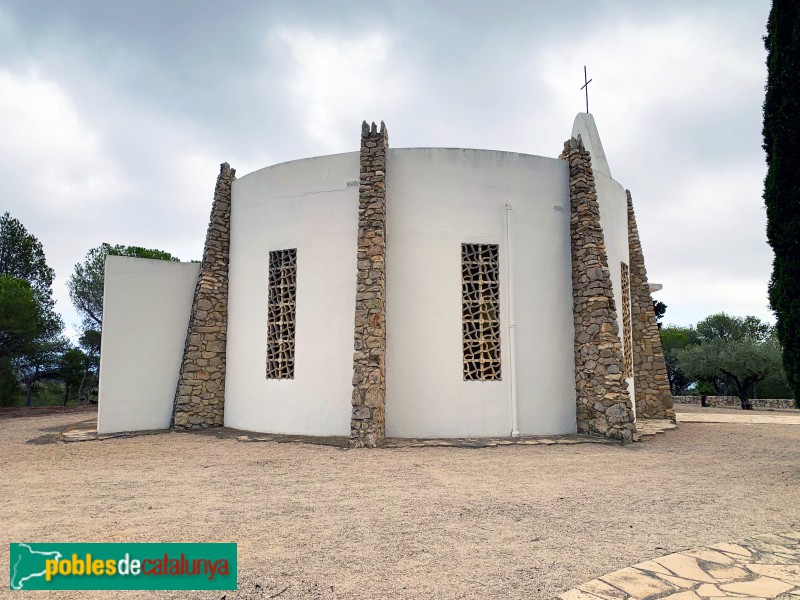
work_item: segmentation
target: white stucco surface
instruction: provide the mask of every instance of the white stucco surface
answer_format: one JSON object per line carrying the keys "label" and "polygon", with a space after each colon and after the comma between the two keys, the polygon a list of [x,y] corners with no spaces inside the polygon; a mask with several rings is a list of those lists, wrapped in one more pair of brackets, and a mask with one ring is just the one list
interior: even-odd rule
{"label": "white stucco surface", "polygon": [[[508,341],[507,254],[505,230],[505,202],[511,202],[514,210],[514,279],[517,325],[517,368],[519,429],[523,433],[565,433],[575,431],[575,406],[567,164],[558,160],[506,152],[456,149],[391,149],[387,155],[387,379],[386,417],[387,435],[403,437],[507,436],[511,431],[510,360]],[[502,382],[464,381],[462,372],[461,243],[488,243],[500,245],[501,279],[501,351],[503,363]]]}
{"label": "white stucco surface", "polygon": [[[229,313],[224,425],[253,431],[315,435],[349,435],[351,410],[358,204],[358,187],[347,188],[347,181],[359,179],[359,152],[289,162],[262,169],[236,180],[232,188],[231,238],[229,276]],[[268,295],[268,251],[296,248],[298,260],[295,373],[294,380],[267,380],[266,375],[267,305]]]}
{"label": "white stucco surface", "polygon": [[[517,384],[517,423],[520,434],[562,434],[576,431],[568,166],[563,160],[500,151],[412,147],[387,151],[387,289],[386,426],[389,437],[503,436],[512,433],[512,368]],[[313,435],[350,435],[357,249],[359,152],[291,161],[262,169],[234,181],[232,191],[227,348],[224,425],[251,431]],[[106,292],[98,430],[107,432],[168,427],[199,265],[110,257],[106,266]],[[461,243],[498,244],[500,251],[500,277],[502,381],[464,381],[462,364]],[[294,379],[266,379],[266,364],[269,251],[296,248],[298,261]],[[611,177],[592,116],[579,113],[572,134],[580,134],[592,156],[601,219],[622,341],[621,262],[629,263],[626,190]],[[513,281],[516,326],[515,361],[510,348],[509,281]],[[506,206],[512,206],[512,237],[508,247]],[[515,269],[509,274],[509,252]]]}
{"label": "white stucco surface", "polygon": [[625,189],[618,183],[612,179],[601,174],[595,173],[595,180],[601,217],[601,225],[603,230],[609,266],[614,292],[615,302],[618,315],[618,321],[621,326],[622,320],[621,285],[621,262],[629,263],[629,252],[627,222],[627,199]]}
{"label": "white stucco surface", "polygon": [[98,433],[106,433],[169,428],[170,421],[195,286],[199,272],[200,264],[110,256],[106,260],[99,392]]}
{"label": "white stucco surface", "polygon": [[576,138],[580,135],[585,148],[589,151],[592,157],[592,164],[595,175],[599,173],[611,178],[612,177],[608,163],[592,113],[578,113],[575,118],[571,135]]}

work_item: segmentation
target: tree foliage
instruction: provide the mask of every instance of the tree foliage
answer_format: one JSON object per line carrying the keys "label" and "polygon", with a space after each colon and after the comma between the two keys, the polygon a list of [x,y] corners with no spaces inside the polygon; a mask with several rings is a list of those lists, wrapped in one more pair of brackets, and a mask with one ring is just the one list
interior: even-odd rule
{"label": "tree foliage", "polygon": [[54,271],[47,264],[42,245],[36,237],[28,232],[22,223],[6,212],[0,219],[0,274],[27,282],[32,290],[34,298],[39,306],[40,318],[46,331],[61,330],[64,326],[59,316],[55,313],[52,295],[52,286]]}
{"label": "tree foliage", "polygon": [[680,350],[699,343],[699,339],[696,330],[692,327],[687,327],[668,325],[661,328],[660,333],[662,346],[664,353],[668,377],[671,389],[673,395],[685,395],[696,381],[684,374],[679,367],[677,355]]}
{"label": "tree foliage", "polygon": [[99,355],[101,344],[101,335],[100,331],[93,329],[86,329],[80,337],[79,342],[80,345],[88,355]]}
{"label": "tree foliage", "polygon": [[37,302],[33,290],[27,281],[6,275],[0,275],[0,358],[8,358],[20,355],[29,350],[35,339],[44,334],[44,327],[40,306]]}
{"label": "tree foliage", "polygon": [[20,387],[15,375],[13,366],[10,358],[0,358],[0,406],[14,405],[19,395]]}
{"label": "tree foliage", "polygon": [[725,381],[739,398],[743,409],[752,409],[751,397],[755,384],[773,374],[781,371],[780,345],[771,326],[754,317],[739,318],[720,313],[710,316],[696,325],[699,344],[689,345],[676,353],[679,368],[688,378],[713,382],[718,379]]}
{"label": "tree foliage", "polygon": [[653,307],[655,314],[657,325],[660,330],[662,327],[661,321],[665,315],[667,308],[668,308],[666,304],[662,302],[657,300],[653,300]]}
{"label": "tree foliage", "polygon": [[698,323],[696,327],[697,335],[700,343],[719,340],[730,341],[738,341],[750,339],[758,341],[763,341],[770,337],[773,327],[753,316],[741,317],[731,316],[722,312],[710,316]]}
{"label": "tree foliage", "polygon": [[60,364],[62,355],[70,349],[71,345],[67,339],[59,335],[51,335],[37,340],[28,352],[12,360],[18,380],[26,389],[25,402],[26,406],[32,406],[33,395],[35,387],[40,381],[50,379],[60,379]]}
{"label": "tree foliage", "polygon": [[81,349],[75,348],[70,348],[63,353],[59,359],[58,369],[60,378],[64,384],[64,399],[63,404],[66,405],[70,398],[71,392],[79,393],[81,383],[84,379],[86,373],[88,356]]}
{"label": "tree foliage", "polygon": [[773,0],[764,41],[767,52],[768,77],[763,112],[763,145],[768,169],[764,189],[764,197],[767,214],[767,238],[774,252],[773,272],[769,287],[770,305],[775,312],[777,335],[783,347],[783,364],[797,404],[800,409],[800,168],[800,51],[800,4],[795,0]]}
{"label": "tree foliage", "polygon": [[0,218],[0,394],[4,403],[15,399],[21,382],[26,388],[26,403],[30,405],[34,388],[37,382],[53,372],[50,363],[59,351],[63,351],[66,341],[60,337],[64,323],[55,311],[51,288],[54,272],[47,264],[42,245],[36,237],[28,232],[21,222],[6,213]]}
{"label": "tree foliage", "polygon": [[76,264],[68,283],[70,297],[77,311],[83,316],[85,329],[102,329],[105,257],[111,255],[174,261],[180,260],[165,251],[134,246],[114,245],[104,243],[99,246],[90,250],[82,263]]}
{"label": "tree foliage", "polygon": [[0,274],[11,276],[28,282],[36,294],[39,301],[45,301],[51,299],[51,288],[54,276],[54,270],[47,265],[42,245],[36,237],[28,233],[23,224],[6,212],[0,219]]}
{"label": "tree foliage", "polygon": [[78,402],[91,400],[93,393],[97,388],[97,384],[99,380],[99,371],[101,340],[101,332],[93,329],[85,330],[80,338],[79,343],[84,352],[85,357],[84,368],[84,373],[78,389]]}

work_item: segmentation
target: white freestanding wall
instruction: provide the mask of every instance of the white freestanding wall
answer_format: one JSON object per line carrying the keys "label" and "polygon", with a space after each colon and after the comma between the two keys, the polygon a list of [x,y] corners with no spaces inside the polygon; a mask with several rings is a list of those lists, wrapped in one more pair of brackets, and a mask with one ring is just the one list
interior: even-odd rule
{"label": "white freestanding wall", "polygon": [[110,256],[106,259],[98,411],[98,434],[169,428],[195,286],[199,273],[200,264]]}

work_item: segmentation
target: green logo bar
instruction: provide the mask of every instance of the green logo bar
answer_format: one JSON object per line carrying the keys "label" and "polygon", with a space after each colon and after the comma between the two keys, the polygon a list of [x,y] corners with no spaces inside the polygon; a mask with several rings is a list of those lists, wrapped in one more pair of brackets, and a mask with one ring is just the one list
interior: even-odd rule
{"label": "green logo bar", "polygon": [[10,590],[237,590],[237,545],[233,543],[10,543]]}

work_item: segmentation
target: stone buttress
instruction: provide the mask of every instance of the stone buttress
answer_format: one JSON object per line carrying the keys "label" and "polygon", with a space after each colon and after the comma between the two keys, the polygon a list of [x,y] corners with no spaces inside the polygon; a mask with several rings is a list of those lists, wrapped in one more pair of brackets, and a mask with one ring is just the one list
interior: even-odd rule
{"label": "stone buttress", "polygon": [[231,187],[235,178],[235,170],[223,162],[217,179],[209,226],[207,232],[199,277],[196,285],[179,378],[174,401],[172,423],[174,429],[195,429],[223,425],[227,322],[229,246],[230,240]]}
{"label": "stone buttress", "polygon": [[674,418],[673,401],[650,289],[630,191],[626,190],[627,196],[629,252],[633,350],[633,367],[635,386],[636,418]]}
{"label": "stone buttress", "polygon": [[382,121],[379,132],[374,122],[370,128],[364,121],[361,136],[357,255],[357,278],[354,335],[353,386],[351,422],[351,447],[375,447],[381,444],[385,436],[386,278],[385,266],[386,248],[386,192],[385,185],[386,151],[388,147],[388,133]]}
{"label": "stone buttress", "polygon": [[590,155],[579,137],[566,141],[561,158],[569,162],[570,223],[572,266],[576,400],[577,432],[604,436],[628,442],[633,440],[636,432],[630,396],[624,377],[624,359],[603,232],[600,221],[600,213]]}

